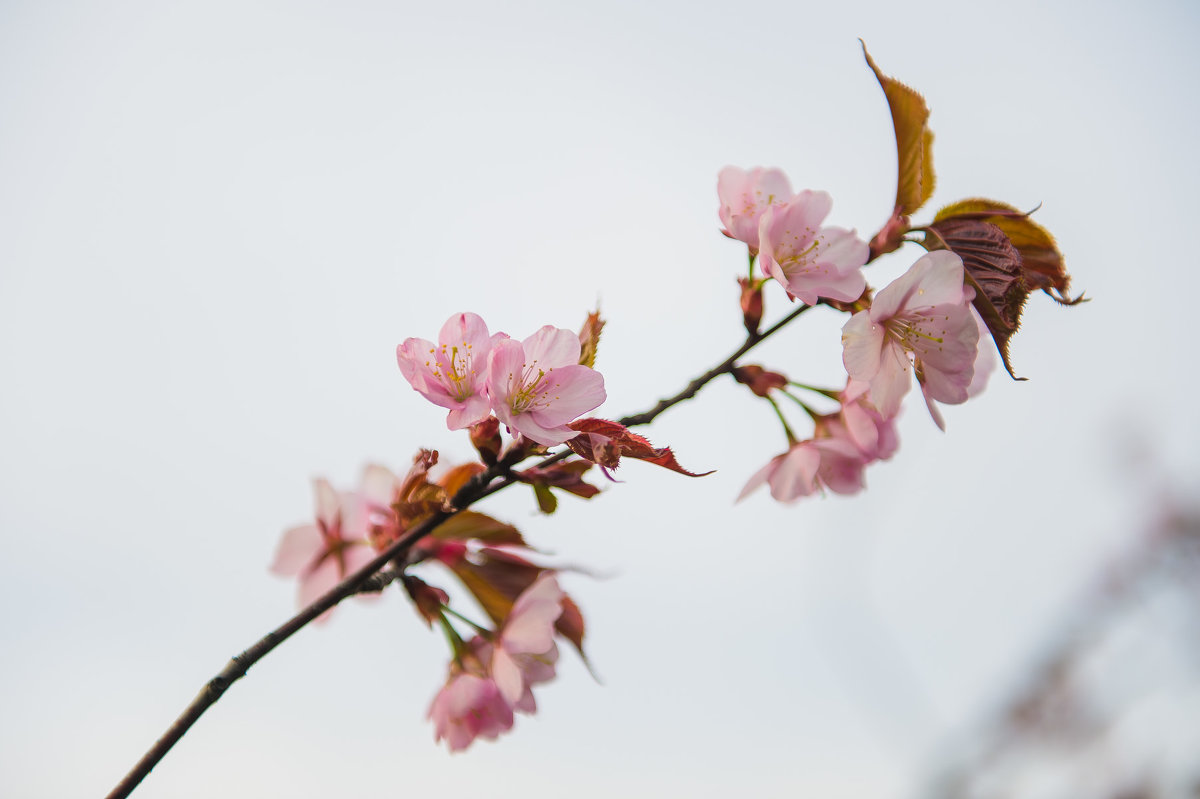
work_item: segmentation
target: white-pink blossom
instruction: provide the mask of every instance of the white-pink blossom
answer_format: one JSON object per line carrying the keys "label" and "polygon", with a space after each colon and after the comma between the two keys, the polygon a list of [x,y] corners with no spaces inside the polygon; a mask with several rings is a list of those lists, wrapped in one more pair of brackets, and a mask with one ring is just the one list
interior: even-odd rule
{"label": "white-pink blossom", "polygon": [[785,203],[795,196],[787,178],[780,169],[756,167],[748,171],[732,166],[727,166],[719,172],[718,183],[719,214],[726,235],[747,244],[752,255],[759,251],[759,219],[768,208]]}
{"label": "white-pink blossom", "polygon": [[[285,531],[269,570],[280,576],[299,576],[298,607],[306,607],[350,574],[363,566],[373,558],[375,553],[367,541],[364,503],[358,495],[347,492],[338,492],[324,478],[317,478],[314,482],[316,512],[315,523],[298,526]],[[324,620],[329,616],[327,611],[318,620]]]}
{"label": "white-pink blossom", "polygon": [[905,274],[877,293],[870,309],[858,312],[843,326],[843,362],[851,378],[869,383],[869,399],[884,417],[894,416],[911,385],[910,372],[918,377],[926,398],[952,404],[965,402],[973,376],[980,334],[970,306],[975,290],[965,285],[962,260],[952,252],[941,250],[923,255]]}
{"label": "white-pink blossom", "polygon": [[447,320],[440,332],[437,344],[418,338],[409,338],[397,347],[397,359],[400,370],[415,390],[437,405],[449,409],[447,423],[448,429],[463,429],[484,420],[490,414],[489,401],[485,393],[488,360],[491,348],[491,339],[486,325],[482,318],[472,313],[458,313]]}
{"label": "white-pink blossom", "polygon": [[558,653],[555,641],[555,623],[562,613],[562,602],[565,596],[552,572],[545,572],[517,598],[496,637],[491,653],[491,673],[504,698],[517,709],[532,713],[535,708],[529,686],[554,678]]}
{"label": "white-pink blossom", "polygon": [[579,364],[580,346],[578,335],[571,330],[545,326],[521,342],[499,336],[493,341],[489,365],[488,391],[496,417],[509,428],[544,446],[560,444],[579,434],[565,425],[581,415],[599,406],[606,398],[603,377],[593,369]]}
{"label": "white-pink blossom", "polygon": [[827,437],[793,443],[787,452],[776,456],[765,466],[752,476],[737,498],[741,501],[764,483],[768,484],[773,498],[782,502],[792,502],[824,488],[839,494],[855,494],[863,488],[863,469],[868,461],[850,441],[834,437]]}
{"label": "white-pink blossom", "polygon": [[869,246],[856,235],[855,231],[820,225],[831,210],[832,200],[827,192],[804,190],[784,204],[770,207],[762,214],[759,225],[759,264],[763,271],[784,286],[790,296],[810,305],[816,304],[820,297],[849,302],[857,300],[867,286],[861,271],[869,256]]}
{"label": "white-pink blossom", "polygon": [[436,741],[445,740],[451,752],[465,750],[476,738],[493,739],[513,726],[513,709],[502,695],[493,679],[455,669],[431,704],[427,715],[434,723]]}

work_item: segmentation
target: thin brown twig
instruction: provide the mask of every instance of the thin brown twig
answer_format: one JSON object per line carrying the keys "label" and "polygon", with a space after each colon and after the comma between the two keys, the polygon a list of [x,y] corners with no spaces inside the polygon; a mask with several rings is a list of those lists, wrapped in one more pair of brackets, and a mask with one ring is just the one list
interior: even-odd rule
{"label": "thin brown twig", "polygon": [[[283,624],[231,659],[220,672],[206,683],[199,693],[163,734],[108,795],[106,799],[126,799],[208,708],[217,702],[233,683],[244,677],[251,667],[288,638],[325,612],[357,592],[378,572],[393,561],[401,561],[414,544],[440,524],[481,499],[518,482],[511,474],[513,463],[502,460],[476,475],[455,494],[448,509],[440,510],[423,520],[368,563]],[[661,400],[649,410],[620,418],[619,423],[629,427],[647,424],[669,408],[693,397],[708,383],[717,377],[731,371],[738,359],[812,307],[802,305],[765,331],[748,335],[743,344],[719,364],[690,382],[676,395]],[[546,466],[570,456],[569,449],[546,457],[538,466]]]}

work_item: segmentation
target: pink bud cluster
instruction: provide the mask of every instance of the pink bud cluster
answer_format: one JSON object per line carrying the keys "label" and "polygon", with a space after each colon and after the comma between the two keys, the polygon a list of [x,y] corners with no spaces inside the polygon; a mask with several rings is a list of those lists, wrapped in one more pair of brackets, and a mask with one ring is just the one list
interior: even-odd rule
{"label": "pink bud cluster", "polygon": [[460,313],[451,317],[440,330],[437,344],[420,338],[407,338],[397,349],[397,359],[401,372],[413,388],[435,404],[448,409],[447,426],[451,429],[462,429],[480,423],[493,413],[512,431],[516,431],[543,446],[559,445],[578,434],[565,425],[602,404],[606,396],[602,375],[579,362],[581,349],[577,333],[547,325],[520,342],[502,333],[490,335],[484,320],[474,313]]}

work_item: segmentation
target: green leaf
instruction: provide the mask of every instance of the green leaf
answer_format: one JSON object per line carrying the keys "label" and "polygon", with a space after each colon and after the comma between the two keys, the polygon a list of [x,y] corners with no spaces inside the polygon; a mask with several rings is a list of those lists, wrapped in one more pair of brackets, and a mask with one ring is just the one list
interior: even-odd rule
{"label": "green leaf", "polygon": [[897,191],[895,206],[901,215],[910,215],[923,206],[933,193],[936,181],[932,160],[933,133],[928,127],[929,110],[923,97],[913,89],[883,74],[867,51],[865,44],[860,40],[866,60],[884,91],[892,116],[897,146],[898,168]]}
{"label": "green leaf", "polygon": [[532,484],[539,508],[545,514],[551,514],[555,512],[557,508],[557,500],[547,484],[539,482],[536,482]]}

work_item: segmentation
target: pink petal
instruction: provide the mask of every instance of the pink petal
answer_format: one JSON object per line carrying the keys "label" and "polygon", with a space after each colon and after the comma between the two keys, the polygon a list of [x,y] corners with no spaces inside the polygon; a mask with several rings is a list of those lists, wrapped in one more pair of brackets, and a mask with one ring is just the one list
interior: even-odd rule
{"label": "pink petal", "polygon": [[548,371],[553,368],[565,367],[569,365],[578,365],[581,349],[578,335],[572,331],[548,325],[541,328],[523,342],[525,362],[529,368],[533,369],[535,374],[537,369]]}
{"label": "pink petal", "polygon": [[538,425],[550,428],[565,424],[594,409],[605,401],[606,393],[602,374],[588,367],[574,364],[555,369],[547,374],[542,385],[547,393],[548,404],[535,406],[531,411]]}
{"label": "pink petal", "polygon": [[318,528],[312,524],[291,528],[285,532],[279,544],[273,561],[269,569],[272,573],[282,576],[293,576],[299,574],[325,550],[325,542]]}
{"label": "pink petal", "polygon": [[810,441],[792,446],[769,481],[772,495],[778,501],[789,502],[810,494],[815,490],[815,482],[817,471],[820,465],[820,453],[810,446]]}
{"label": "pink petal", "polygon": [[882,325],[873,322],[868,311],[858,311],[842,327],[843,362],[851,379],[858,381],[871,382],[880,369],[885,333]]}
{"label": "pink petal", "polygon": [[[507,408],[513,394],[520,390],[523,385],[523,379],[525,364],[525,353],[521,343],[508,338],[493,341],[489,361],[488,391],[498,415],[503,408]],[[506,421],[502,416],[501,421]]]}
{"label": "pink petal", "polygon": [[490,335],[485,322],[481,317],[473,313],[459,313],[449,318],[439,332],[439,343],[471,348],[474,356],[481,362],[486,363],[491,341]]}
{"label": "pink petal", "polygon": [[491,405],[488,397],[481,393],[477,393],[468,398],[459,408],[451,409],[447,417],[447,427],[451,430],[465,429],[486,419],[491,413]]}
{"label": "pink petal", "polygon": [[325,534],[330,534],[339,527],[340,521],[342,499],[340,495],[325,478],[315,478],[314,483],[315,505],[316,520],[324,523],[327,529]]}
{"label": "pink petal", "polygon": [[510,428],[524,435],[531,440],[547,447],[556,446],[577,436],[578,432],[564,426],[547,427],[538,423],[531,413],[511,414],[505,409],[497,408],[496,413],[498,418]]}
{"label": "pink petal", "polygon": [[400,485],[398,477],[388,468],[377,464],[367,464],[364,469],[360,492],[364,499],[375,505],[386,507],[391,504]]}
{"label": "pink petal", "polygon": [[750,478],[734,502],[740,502],[762,485],[768,481],[778,467],[785,455],[778,455],[773,458]]}
{"label": "pink petal", "polygon": [[911,387],[911,374],[912,364],[906,352],[897,343],[889,341],[885,343],[881,354],[879,370],[871,381],[870,400],[884,417],[893,417],[898,413],[902,399]]}
{"label": "pink petal", "polygon": [[497,647],[493,653],[491,663],[491,672],[501,696],[511,705],[516,703],[520,698],[526,687],[523,679],[521,670],[511,655],[501,647]]}
{"label": "pink petal", "polygon": [[[340,582],[341,576],[336,559],[330,556],[324,560],[313,570],[301,577],[298,589],[298,606],[303,609],[322,596]],[[319,620],[325,620],[329,614],[328,610]]]}

